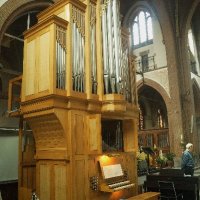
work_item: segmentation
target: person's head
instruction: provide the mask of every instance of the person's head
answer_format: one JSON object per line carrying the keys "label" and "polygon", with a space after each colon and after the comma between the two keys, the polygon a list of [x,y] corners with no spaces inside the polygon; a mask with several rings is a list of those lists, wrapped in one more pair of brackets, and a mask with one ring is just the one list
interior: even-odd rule
{"label": "person's head", "polygon": [[186,149],[191,152],[193,149],[193,144],[192,143],[188,143],[186,146]]}

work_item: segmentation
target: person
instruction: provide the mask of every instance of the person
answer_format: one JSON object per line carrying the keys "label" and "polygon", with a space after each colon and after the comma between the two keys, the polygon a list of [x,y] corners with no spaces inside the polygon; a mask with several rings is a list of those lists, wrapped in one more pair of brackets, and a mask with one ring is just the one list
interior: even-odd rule
{"label": "person", "polygon": [[39,199],[36,194],[36,192],[33,188],[31,199],[32,200],[39,200]]}
{"label": "person", "polygon": [[193,149],[193,145],[192,143],[188,143],[186,146],[186,150],[183,152],[182,159],[181,168],[183,171],[185,175],[189,175],[193,176],[194,172],[194,162],[192,153]]}

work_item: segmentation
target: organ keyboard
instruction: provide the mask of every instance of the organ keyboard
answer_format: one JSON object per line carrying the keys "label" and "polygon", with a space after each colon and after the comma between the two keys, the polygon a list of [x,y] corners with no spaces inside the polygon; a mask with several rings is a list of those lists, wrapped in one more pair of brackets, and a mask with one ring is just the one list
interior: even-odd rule
{"label": "organ keyboard", "polygon": [[[100,165],[103,177],[102,182],[100,185],[100,190],[106,192],[113,192],[125,189],[130,189],[134,187],[136,185],[130,181],[132,180],[128,180],[128,177],[126,172],[125,174],[120,163],[114,162],[108,163],[110,164],[105,164],[105,163],[100,161]],[[116,162],[116,158],[111,160],[115,160]]]}
{"label": "organ keyboard", "polygon": [[107,185],[111,188],[119,187],[125,185],[129,184],[131,182],[128,180],[126,181],[119,182],[117,183]]}
{"label": "organ keyboard", "polygon": [[117,187],[113,188],[114,191],[123,190],[121,189],[126,189],[134,187],[135,184],[131,183],[133,184],[129,184]]}

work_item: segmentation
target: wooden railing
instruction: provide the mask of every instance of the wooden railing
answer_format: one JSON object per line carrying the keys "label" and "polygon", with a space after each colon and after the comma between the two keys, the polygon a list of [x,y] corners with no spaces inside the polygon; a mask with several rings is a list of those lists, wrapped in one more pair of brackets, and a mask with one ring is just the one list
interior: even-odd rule
{"label": "wooden railing", "polygon": [[169,151],[170,146],[169,141],[169,132],[168,128],[164,128],[166,129],[158,129],[140,130],[138,133],[138,145],[141,146],[147,146],[152,147],[156,146],[156,147],[165,151]]}
{"label": "wooden railing", "polygon": [[136,60],[136,66],[137,72],[142,73],[143,73],[155,70],[156,68],[155,60],[155,56],[150,56],[144,59],[142,59]]}
{"label": "wooden railing", "polygon": [[19,115],[20,111],[21,94],[21,87],[22,79],[22,75],[19,76],[14,78],[9,81],[8,96],[8,112],[9,116],[14,116]]}

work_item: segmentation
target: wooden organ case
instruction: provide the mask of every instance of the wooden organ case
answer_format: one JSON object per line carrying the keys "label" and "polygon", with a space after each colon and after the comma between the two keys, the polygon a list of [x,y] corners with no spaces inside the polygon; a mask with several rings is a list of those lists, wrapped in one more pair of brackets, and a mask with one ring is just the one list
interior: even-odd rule
{"label": "wooden organ case", "polygon": [[[137,105],[134,60],[129,51],[129,34],[121,28],[119,5],[119,0],[60,0],[38,15],[38,23],[24,33],[25,40],[24,45],[24,62],[20,109],[20,114],[31,128],[35,141],[35,156],[34,154],[36,181],[26,190],[35,189],[40,200],[102,200],[126,198],[137,194],[137,174],[136,163],[138,110]],[[24,199],[25,188],[23,192],[19,192],[19,199]],[[30,175],[26,174],[19,174],[19,183],[22,177]],[[113,175],[108,179],[111,170]]]}

